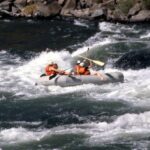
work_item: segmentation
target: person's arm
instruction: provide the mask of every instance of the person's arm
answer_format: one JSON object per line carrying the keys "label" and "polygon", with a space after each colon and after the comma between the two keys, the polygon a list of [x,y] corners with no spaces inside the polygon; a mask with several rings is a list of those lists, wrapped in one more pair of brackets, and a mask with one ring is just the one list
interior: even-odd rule
{"label": "person's arm", "polygon": [[92,61],[89,61],[90,65],[89,63],[89,68],[92,68],[93,64]]}
{"label": "person's arm", "polygon": [[54,71],[62,75],[70,75],[70,73],[68,73],[63,70],[59,70],[54,68],[53,71]]}
{"label": "person's arm", "polygon": [[102,73],[95,71],[94,75],[98,76],[98,78],[99,76],[101,80],[106,80],[106,78]]}
{"label": "person's arm", "polygon": [[60,70],[53,68],[52,70],[58,73],[60,72]]}

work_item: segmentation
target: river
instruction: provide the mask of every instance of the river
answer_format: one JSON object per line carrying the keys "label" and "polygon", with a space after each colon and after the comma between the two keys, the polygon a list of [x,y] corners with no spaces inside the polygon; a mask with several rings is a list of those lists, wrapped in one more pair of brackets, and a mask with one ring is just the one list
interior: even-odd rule
{"label": "river", "polygon": [[[149,76],[150,72],[150,68],[135,70],[129,69],[127,70],[117,69],[113,67],[114,62],[127,52],[134,51],[150,50],[150,28],[149,24],[127,24],[100,22],[77,20],[57,20],[1,20],[0,23],[0,111],[0,149],[5,150],[95,150],[150,150],[150,81]],[[41,85],[35,86],[35,84],[38,79],[39,75],[43,73],[45,65],[51,60],[57,62],[60,68],[65,69],[70,68],[76,59],[78,55],[83,53],[88,57],[106,62],[105,70],[101,70],[102,72],[121,71],[124,75],[125,79],[124,83],[107,84],[99,86],[91,84],[68,87],[51,86],[47,87]],[[87,52],[88,47],[91,49]]]}

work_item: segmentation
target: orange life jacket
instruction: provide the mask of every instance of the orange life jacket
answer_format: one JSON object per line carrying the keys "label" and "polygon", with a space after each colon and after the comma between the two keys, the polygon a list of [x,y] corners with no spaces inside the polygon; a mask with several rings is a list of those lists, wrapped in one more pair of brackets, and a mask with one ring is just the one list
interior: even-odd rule
{"label": "orange life jacket", "polygon": [[75,75],[79,75],[80,65],[75,65],[74,70]]}
{"label": "orange life jacket", "polygon": [[90,75],[90,72],[87,68],[84,74],[85,75]]}
{"label": "orange life jacket", "polygon": [[54,75],[58,73],[52,69],[58,69],[58,68],[57,64],[51,64],[49,65],[45,68],[45,71],[46,75]]}
{"label": "orange life jacket", "polygon": [[87,67],[79,66],[81,65],[76,65],[74,69],[75,70],[75,74],[78,75],[90,75],[90,72]]}

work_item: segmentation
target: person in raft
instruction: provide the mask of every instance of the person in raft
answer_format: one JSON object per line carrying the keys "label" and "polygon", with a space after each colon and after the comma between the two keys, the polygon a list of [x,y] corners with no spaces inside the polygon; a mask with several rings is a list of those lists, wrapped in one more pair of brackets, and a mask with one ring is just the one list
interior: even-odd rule
{"label": "person in raft", "polygon": [[101,80],[104,80],[106,78],[100,73],[95,71],[92,73],[91,74],[90,69],[93,65],[91,61],[87,62],[87,60],[83,60],[83,62],[82,62],[79,60],[78,60],[74,68],[74,74],[77,75],[95,75],[99,77],[100,77]]}
{"label": "person in raft", "polygon": [[45,71],[46,72],[39,77],[48,76],[49,76],[49,79],[51,79],[55,77],[59,74],[60,75],[68,75],[70,74],[62,70],[59,70],[58,67],[57,63],[51,62],[46,66]]}
{"label": "person in raft", "polygon": [[[88,67],[84,61],[80,63],[75,65],[74,70],[74,74],[77,75],[90,75],[89,66]],[[79,62],[79,61],[78,60],[78,62]]]}

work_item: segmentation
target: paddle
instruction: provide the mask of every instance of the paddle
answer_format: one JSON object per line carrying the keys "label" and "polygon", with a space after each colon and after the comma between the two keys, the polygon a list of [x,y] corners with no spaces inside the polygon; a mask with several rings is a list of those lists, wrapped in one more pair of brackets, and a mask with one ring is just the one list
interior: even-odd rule
{"label": "paddle", "polygon": [[90,59],[86,57],[79,55],[77,56],[88,60],[91,61],[96,64],[100,66],[104,66],[105,63],[101,61],[97,60]]}

